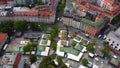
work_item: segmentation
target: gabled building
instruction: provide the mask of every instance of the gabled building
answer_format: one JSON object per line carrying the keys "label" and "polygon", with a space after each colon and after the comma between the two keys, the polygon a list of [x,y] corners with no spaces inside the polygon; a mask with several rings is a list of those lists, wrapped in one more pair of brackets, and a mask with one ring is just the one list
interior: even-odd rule
{"label": "gabled building", "polygon": [[0,20],[0,21],[9,20],[25,20],[29,22],[41,22],[41,21],[45,22],[49,24],[54,23],[55,19],[55,12],[56,14],[55,10],[56,2],[55,0],[51,0],[46,4],[42,5],[38,5],[32,8],[26,7],[12,7],[11,6],[10,11],[5,10],[4,6],[0,12],[0,17],[1,15]]}
{"label": "gabled building", "polygon": [[116,4],[117,0],[98,0],[96,1],[97,5],[95,4],[93,4],[89,2],[82,0],[75,0],[76,3],[78,3],[83,6],[89,9],[95,10],[96,11],[104,17],[102,18],[106,18],[104,19],[110,22],[111,22],[113,18],[117,16],[119,13],[120,15],[120,8],[119,10],[120,6],[120,5]]}

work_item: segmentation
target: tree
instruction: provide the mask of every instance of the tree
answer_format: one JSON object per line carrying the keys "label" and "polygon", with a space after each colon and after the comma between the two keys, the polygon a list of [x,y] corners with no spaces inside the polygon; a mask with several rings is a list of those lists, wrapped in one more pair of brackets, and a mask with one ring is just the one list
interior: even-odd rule
{"label": "tree", "polygon": [[23,51],[25,52],[29,52],[30,51],[30,47],[26,45],[26,46],[23,47]]}
{"label": "tree", "polygon": [[15,21],[14,24],[14,29],[17,31],[23,31],[27,29],[27,22],[24,20],[17,20],[19,21]]}
{"label": "tree", "polygon": [[63,14],[65,6],[66,6],[66,0],[60,0],[59,4],[58,5],[59,16],[61,16]]}
{"label": "tree", "polygon": [[74,41],[70,44],[74,47],[76,44],[76,42]]}
{"label": "tree", "polygon": [[43,3],[42,0],[38,0],[38,4],[41,5],[45,4]]}
{"label": "tree", "polygon": [[46,27],[46,23],[44,22],[40,22],[39,24],[38,22],[38,27],[42,30],[44,30]]}
{"label": "tree", "polygon": [[30,59],[29,57],[31,63],[33,63],[37,60],[37,56],[35,55],[30,55]]}
{"label": "tree", "polygon": [[53,26],[50,31],[52,41],[53,39],[54,38],[57,36],[59,29],[57,26]]}
{"label": "tree", "polygon": [[56,50],[57,46],[58,45],[54,42],[52,42],[50,46],[53,50]]}
{"label": "tree", "polygon": [[43,58],[40,64],[39,63],[39,68],[56,68],[56,66],[53,60],[54,59],[56,59],[59,65],[58,64],[58,68],[67,68],[67,67],[63,62],[61,57],[56,55],[57,54],[51,54],[50,56],[44,57]]}
{"label": "tree", "polygon": [[108,42],[105,40],[102,41],[102,42],[105,47],[108,45]]}
{"label": "tree", "polygon": [[87,50],[89,51],[93,51],[94,49],[94,43],[89,43],[87,46]]}
{"label": "tree", "polygon": [[55,59],[57,55],[54,53],[49,56],[53,59]]}
{"label": "tree", "polygon": [[38,28],[38,24],[34,22],[31,22],[30,25],[30,29],[34,30],[32,31],[39,30]]}
{"label": "tree", "polygon": [[108,47],[106,47],[100,51],[102,52],[104,56],[108,56],[109,55],[109,51],[110,51]]}
{"label": "tree", "polygon": [[113,24],[113,25],[120,21],[120,14],[117,15],[117,16],[112,19],[111,24]]}
{"label": "tree", "polygon": [[2,21],[0,24],[0,32],[6,33],[10,36],[13,35],[14,30],[13,32],[14,28],[13,27],[13,21],[9,20],[5,20],[7,21]]}
{"label": "tree", "polygon": [[86,66],[88,63],[88,61],[85,57],[82,61],[82,64]]}
{"label": "tree", "polygon": [[32,43],[28,43],[25,47],[24,45],[23,50],[25,52],[27,52],[31,51],[35,49],[36,45],[34,42],[30,42]]}
{"label": "tree", "polygon": [[52,65],[53,67],[54,63],[53,61],[52,63],[52,60],[50,56],[46,56],[48,57],[43,57],[43,58],[40,64],[39,63],[39,68],[50,68],[47,66]]}
{"label": "tree", "polygon": [[67,68],[67,66],[62,62],[60,66],[60,68]]}
{"label": "tree", "polygon": [[60,66],[63,62],[61,57],[59,56],[57,56],[57,61]]}

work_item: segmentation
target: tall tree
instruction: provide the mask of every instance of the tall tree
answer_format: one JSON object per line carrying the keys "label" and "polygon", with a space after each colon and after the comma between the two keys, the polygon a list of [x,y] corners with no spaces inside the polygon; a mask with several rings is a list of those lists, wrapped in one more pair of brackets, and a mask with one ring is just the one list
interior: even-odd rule
{"label": "tall tree", "polygon": [[82,64],[86,66],[88,63],[88,61],[85,57],[82,61]]}
{"label": "tall tree", "polygon": [[87,50],[89,51],[93,51],[94,49],[94,43],[89,43],[87,46]]}
{"label": "tall tree", "polygon": [[0,32],[2,32],[6,33],[10,36],[13,35],[13,29],[14,31],[13,25],[13,21],[9,20],[5,20],[7,21],[2,21],[0,24]]}
{"label": "tall tree", "polygon": [[41,30],[44,30],[46,27],[46,23],[44,22],[40,22],[39,21],[38,26]]}
{"label": "tall tree", "polygon": [[14,24],[14,29],[17,31],[23,31],[27,29],[27,22],[24,20],[17,20],[19,21],[15,21]]}
{"label": "tall tree", "polygon": [[102,52],[104,56],[108,56],[109,55],[109,51],[110,51],[108,47],[106,47],[100,51]]}
{"label": "tall tree", "polygon": [[108,45],[108,42],[105,40],[102,41],[102,42],[105,47]]}

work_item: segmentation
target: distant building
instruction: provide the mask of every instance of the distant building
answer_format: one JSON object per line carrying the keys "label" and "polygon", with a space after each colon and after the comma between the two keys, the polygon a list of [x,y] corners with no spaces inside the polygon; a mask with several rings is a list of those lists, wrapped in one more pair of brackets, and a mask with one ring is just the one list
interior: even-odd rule
{"label": "distant building", "polygon": [[0,50],[1,50],[5,43],[8,37],[9,36],[5,33],[0,33]]}
{"label": "distant building", "polygon": [[115,1],[117,0],[98,0],[97,2],[100,7],[101,5],[101,7],[109,10],[112,11],[116,8],[119,7],[119,6],[115,4]]}
{"label": "distant building", "polygon": [[104,19],[110,22],[111,22],[113,18],[119,14],[120,14],[120,8],[119,10],[120,6],[120,5],[116,4],[117,0],[98,0],[96,1],[97,5],[95,4],[93,4],[89,2],[82,0],[75,0],[75,3],[79,3],[78,6],[80,5],[79,4],[87,8],[90,9],[97,11],[98,14],[101,14]]}
{"label": "distant building", "polygon": [[1,18],[0,16],[0,21],[9,20],[25,20],[29,22],[41,22],[41,21],[45,22],[49,24],[54,23],[55,19],[55,12],[56,14],[55,9],[55,2],[56,4],[55,0],[51,0],[48,4],[42,5],[38,5],[32,8],[26,7],[11,7],[9,12],[9,9],[8,11],[4,9],[6,9],[6,5],[5,7],[0,7],[1,9],[0,14]]}

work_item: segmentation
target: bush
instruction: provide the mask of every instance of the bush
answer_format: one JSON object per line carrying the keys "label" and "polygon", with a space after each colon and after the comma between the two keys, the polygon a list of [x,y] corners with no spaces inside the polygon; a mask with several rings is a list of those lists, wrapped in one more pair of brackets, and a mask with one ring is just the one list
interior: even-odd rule
{"label": "bush", "polygon": [[73,47],[77,44],[74,40],[71,44]]}
{"label": "bush", "polygon": [[82,64],[86,66],[88,63],[88,61],[85,57],[82,61]]}
{"label": "bush", "polygon": [[110,52],[109,48],[106,47],[100,51],[105,55],[103,56],[108,56],[109,54],[109,50]]}
{"label": "bush", "polygon": [[87,50],[89,51],[93,51],[94,49],[94,44],[93,43],[89,43],[87,46]]}

